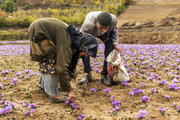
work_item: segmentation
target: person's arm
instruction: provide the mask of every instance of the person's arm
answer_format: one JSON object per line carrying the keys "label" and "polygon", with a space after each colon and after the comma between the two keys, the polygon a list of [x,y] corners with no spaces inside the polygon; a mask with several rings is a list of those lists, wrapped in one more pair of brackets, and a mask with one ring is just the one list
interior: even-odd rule
{"label": "person's arm", "polygon": [[57,72],[60,84],[60,87],[62,91],[64,91],[68,92],[68,97],[69,95],[68,100],[71,100],[69,101],[74,102],[76,98],[76,96],[72,89],[70,84],[69,77],[70,77],[68,71],[69,73],[69,66],[71,62],[73,54],[73,52],[71,46],[71,40],[69,35],[65,29],[61,29],[58,34],[61,34],[58,37],[57,42],[56,40],[57,54]]}
{"label": "person's arm", "polygon": [[70,92],[72,90],[71,87],[69,80],[69,70],[68,68],[71,62],[72,56],[72,50],[70,46],[71,46],[71,42],[70,37],[65,29],[64,30],[63,28],[59,30],[59,34],[60,34],[58,37],[56,41],[57,53],[57,72],[59,79],[61,90],[64,91]]}
{"label": "person's arm", "polygon": [[117,18],[114,16],[112,16],[112,22],[113,20],[112,24],[111,37],[112,43],[113,41],[114,49],[115,49],[119,52],[123,52],[122,51],[120,47],[118,47],[119,42],[118,33],[117,22]]}

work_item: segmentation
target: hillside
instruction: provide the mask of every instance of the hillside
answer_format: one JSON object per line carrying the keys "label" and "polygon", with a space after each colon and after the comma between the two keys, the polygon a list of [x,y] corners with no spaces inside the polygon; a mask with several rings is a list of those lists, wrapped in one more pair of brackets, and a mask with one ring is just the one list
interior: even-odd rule
{"label": "hillside", "polygon": [[121,43],[128,44],[180,44],[180,9],[179,4],[180,6],[180,1],[178,0],[155,0],[157,1],[151,0],[136,0],[136,3],[128,8],[125,12],[118,17],[118,25],[119,31],[120,45]]}

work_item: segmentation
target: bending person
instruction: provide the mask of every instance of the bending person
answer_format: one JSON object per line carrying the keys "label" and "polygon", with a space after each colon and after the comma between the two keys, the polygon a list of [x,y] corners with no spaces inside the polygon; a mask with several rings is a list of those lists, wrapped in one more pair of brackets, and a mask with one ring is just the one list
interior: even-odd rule
{"label": "bending person", "polygon": [[[83,55],[87,56],[89,55],[92,57],[96,57],[98,46],[98,44],[96,40],[92,35],[88,34],[83,34],[71,25],[69,26],[65,23],[59,20],[52,18],[42,18],[33,22],[30,26],[28,30],[29,37],[31,42],[30,47],[30,56],[32,61],[40,62],[39,63],[39,71],[41,72],[41,76],[39,82],[39,87],[43,90],[50,96],[50,100],[53,102],[63,102],[69,99],[70,101],[74,101],[76,97],[75,94],[72,89],[69,80],[69,70],[70,70],[73,63],[72,56],[77,56],[74,58],[78,59],[80,55],[84,56]],[[60,83],[60,90],[68,92],[68,97],[66,97],[59,92],[58,89],[58,83]]]}

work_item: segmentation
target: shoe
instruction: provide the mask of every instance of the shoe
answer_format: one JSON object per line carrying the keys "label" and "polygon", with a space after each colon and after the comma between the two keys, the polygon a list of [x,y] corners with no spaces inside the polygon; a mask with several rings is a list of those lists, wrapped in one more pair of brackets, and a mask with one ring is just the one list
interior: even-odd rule
{"label": "shoe", "polygon": [[50,95],[49,100],[53,103],[62,103],[67,101],[68,99],[68,97],[64,96],[65,97],[61,99],[52,97]]}
{"label": "shoe", "polygon": [[112,83],[108,75],[103,75],[101,78],[102,82],[107,86],[111,86],[112,84]]}
{"label": "shoe", "polygon": [[88,82],[92,82],[92,76],[88,75],[85,75],[79,82],[78,80],[78,84],[82,84]]}

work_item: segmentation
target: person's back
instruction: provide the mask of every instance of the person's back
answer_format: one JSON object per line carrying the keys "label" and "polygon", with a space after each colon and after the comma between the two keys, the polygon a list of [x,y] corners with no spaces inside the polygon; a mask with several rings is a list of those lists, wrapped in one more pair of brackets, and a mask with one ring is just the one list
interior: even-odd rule
{"label": "person's back", "polygon": [[[28,30],[29,30],[29,36],[30,38],[34,38],[29,40],[33,41],[33,39],[36,39],[31,36],[38,37],[42,35],[42,34],[45,35],[46,35],[47,39],[50,40],[52,40],[56,45],[56,41],[54,41],[58,38],[59,40],[58,36],[62,36],[60,35],[65,33],[59,32],[60,29],[64,29],[65,30],[67,29],[68,25],[62,21],[52,18],[41,18],[33,22],[30,26]],[[32,27],[37,29],[33,31],[30,31],[30,29],[32,28]],[[64,31],[66,32],[68,31],[66,31]]]}
{"label": "person's back", "polygon": [[[39,64],[41,75],[39,82],[39,87],[43,90],[49,95],[51,100],[55,102],[64,102],[67,98],[59,93],[58,86],[58,80],[60,83],[60,87],[62,91],[64,91],[68,92],[69,99],[72,100],[75,98],[74,94],[71,87],[69,80],[69,67],[71,63],[72,59],[73,54],[74,56],[74,51],[78,51],[83,53],[86,55],[91,55],[92,57],[96,57],[98,46],[98,44],[96,40],[93,36],[88,34],[84,34],[82,35],[77,29],[70,25],[70,26],[59,20],[52,18],[42,18],[33,22],[30,26],[28,30],[29,37],[31,41],[30,48],[30,55],[33,59],[31,60],[39,62]],[[79,54],[75,54],[78,56],[75,58],[79,58]]]}

